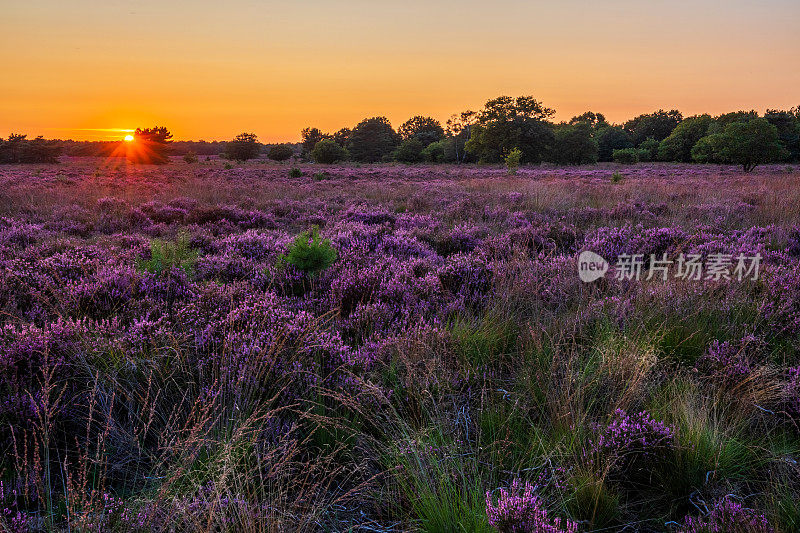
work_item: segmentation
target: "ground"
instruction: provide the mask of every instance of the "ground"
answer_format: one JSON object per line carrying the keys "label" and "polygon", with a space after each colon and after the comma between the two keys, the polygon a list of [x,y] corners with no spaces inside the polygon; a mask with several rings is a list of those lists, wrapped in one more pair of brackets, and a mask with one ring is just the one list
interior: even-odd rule
{"label": "ground", "polygon": [[[283,531],[551,531],[675,530],[796,531],[800,526],[800,354],[800,167],[764,166],[749,174],[733,167],[665,164],[524,167],[511,176],[501,167],[232,163],[211,159],[190,165],[177,158],[165,166],[133,166],[117,160],[64,158],[58,165],[0,166],[0,394],[0,524],[7,528],[140,531],[180,530]],[[613,264],[605,278],[587,284],[578,277],[578,254],[592,250]],[[679,278],[677,264],[694,253],[707,270],[716,261],[723,273],[705,270],[700,280]],[[614,267],[641,253],[640,275],[621,276]],[[656,274],[654,260],[672,261],[666,281]],[[737,272],[738,260],[751,264],[758,257],[758,271]]]}

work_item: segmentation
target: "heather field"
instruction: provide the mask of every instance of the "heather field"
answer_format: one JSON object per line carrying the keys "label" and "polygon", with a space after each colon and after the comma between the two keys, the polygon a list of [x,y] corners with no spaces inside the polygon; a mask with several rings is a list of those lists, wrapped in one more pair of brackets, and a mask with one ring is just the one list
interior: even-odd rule
{"label": "heather field", "polygon": [[[0,166],[0,530],[9,531],[432,532],[571,533],[595,531],[785,533],[800,529],[800,166],[767,165],[749,174],[734,166],[653,164],[570,167],[522,166],[513,176],[499,166],[451,165],[293,165],[255,161],[237,165],[211,158],[191,165],[176,157],[168,166],[136,165],[103,158],[62,158],[61,164]],[[611,271],[591,284],[579,279],[577,256],[589,250],[611,261],[624,254],[642,254],[640,280]],[[691,280],[656,272],[656,260],[694,255],[705,263],[729,255],[730,271]],[[736,276],[739,257],[761,257],[758,271]]]}

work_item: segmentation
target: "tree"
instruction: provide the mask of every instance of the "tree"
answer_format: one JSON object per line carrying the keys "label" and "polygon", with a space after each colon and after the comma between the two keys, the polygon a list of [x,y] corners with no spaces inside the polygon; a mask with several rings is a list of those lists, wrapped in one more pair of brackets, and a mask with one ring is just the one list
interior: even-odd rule
{"label": "tree", "polygon": [[366,119],[359,123],[352,131],[349,137],[348,149],[352,158],[360,162],[376,162],[388,157],[400,142],[400,137],[394,130],[386,117],[379,116]]}
{"label": "tree", "polygon": [[660,144],[658,141],[651,137],[641,143],[637,149],[639,156],[639,161],[646,162],[656,161],[658,158],[658,151]]}
{"label": "tree", "polygon": [[483,162],[499,162],[514,148],[520,149],[523,163],[540,163],[551,148],[553,141],[553,131],[547,119],[554,114],[554,110],[548,108],[531,96],[521,96],[516,98],[503,96],[487,101],[484,108],[477,116],[477,124],[471,127],[472,132],[465,146],[466,151],[475,155]]}
{"label": "tree", "polygon": [[593,129],[590,121],[579,121],[571,124],[561,124],[555,127],[553,145],[550,155],[550,160],[556,164],[569,165],[589,164],[597,162],[598,156],[598,143],[593,137]]}
{"label": "tree", "polygon": [[423,146],[423,148],[434,142],[441,140],[444,136],[444,130],[439,121],[430,117],[416,116],[409,119],[398,128],[398,132],[403,140],[417,139]]}
{"label": "tree", "polygon": [[286,144],[277,144],[269,148],[268,154],[268,158],[275,161],[284,161],[290,159],[294,154],[294,149],[290,145]]}
{"label": "tree", "polygon": [[599,161],[612,161],[614,151],[633,147],[633,143],[629,134],[622,128],[618,126],[610,126],[600,130],[596,136],[598,144],[598,157]]}
{"label": "tree", "polygon": [[421,141],[416,137],[413,136],[401,142],[397,149],[393,153],[393,158],[397,161],[405,163],[418,163],[424,160],[423,151],[425,147]]}
{"label": "tree", "polygon": [[41,135],[31,140],[27,140],[27,135],[17,134],[10,134],[8,140],[4,141],[0,138],[0,163],[8,164],[13,163],[56,163],[62,151],[62,146],[59,141],[45,140]]}
{"label": "tree", "polygon": [[624,125],[624,129],[631,135],[631,139],[636,147],[649,137],[652,137],[660,142],[671,134],[672,130],[682,121],[682,114],[677,110],[665,111],[661,109],[653,113],[640,115],[628,121]]}
{"label": "tree", "polygon": [[685,119],[677,125],[670,135],[660,142],[658,146],[658,159],[664,161],[692,162],[692,149],[697,142],[703,137],[707,135],[709,128],[713,122],[713,118],[707,114],[697,116],[693,116]]}
{"label": "tree", "polygon": [[765,119],[759,118],[744,122],[733,122],[727,125],[722,133],[711,134],[698,141],[692,152],[693,157],[697,162],[713,161],[741,165],[745,172],[750,172],[759,164],[776,161],[786,156],[786,150],[780,145],[777,128]]}
{"label": "tree", "polygon": [[472,134],[472,127],[477,123],[477,112],[471,110],[467,110],[459,114],[455,114],[450,117],[446,124],[446,135],[453,141],[452,145],[455,161],[460,163],[466,161],[467,153],[465,147]]}
{"label": "tree", "polygon": [[606,120],[603,114],[587,111],[570,119],[569,124],[571,125],[575,125],[579,123],[587,123],[593,130],[601,130],[610,126]]}
{"label": "tree", "polygon": [[346,128],[342,128],[332,135],[332,139],[336,142],[341,146],[346,148],[347,147],[352,129],[344,127]]}
{"label": "tree", "polygon": [[170,147],[172,135],[166,127],[156,127],[150,128],[137,128],[134,133],[134,141],[128,149],[126,154],[129,160],[136,163],[153,164],[165,164],[169,161]]}
{"label": "tree", "polygon": [[231,160],[240,161],[244,161],[258,157],[260,152],[260,145],[257,140],[257,136],[253,133],[245,133],[238,134],[232,141],[229,141],[226,145],[224,151],[224,157]]}
{"label": "tree", "polygon": [[332,137],[328,134],[324,133],[316,127],[311,127],[309,128],[305,128],[301,131],[302,141],[302,155],[305,156],[311,152],[319,141]]}
{"label": "tree", "polygon": [[788,151],[790,160],[795,161],[800,160],[800,113],[794,109],[787,111],[768,109],[763,117],[771,124],[776,127],[780,141],[784,148]]}
{"label": "tree", "polygon": [[330,164],[345,160],[349,158],[349,154],[346,148],[345,148],[332,139],[323,139],[318,142],[311,152],[310,155],[315,162],[323,164]]}

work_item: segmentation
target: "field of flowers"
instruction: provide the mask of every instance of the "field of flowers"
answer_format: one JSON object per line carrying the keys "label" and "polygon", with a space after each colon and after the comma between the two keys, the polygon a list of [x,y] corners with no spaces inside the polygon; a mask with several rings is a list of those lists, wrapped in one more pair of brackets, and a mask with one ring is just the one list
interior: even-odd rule
{"label": "field of flowers", "polygon": [[[800,532],[800,168],[764,166],[750,175],[731,167],[666,164],[520,169],[514,176],[495,166],[300,165],[290,178],[290,165],[257,162],[227,168],[218,160],[153,167],[77,158],[59,164],[0,168],[0,531],[159,531],[586,532],[591,531]],[[674,258],[684,254],[762,256],[758,279],[646,279],[651,256]],[[589,284],[579,280],[576,257],[586,249],[611,259],[621,254],[644,254],[641,280],[606,277]]]}

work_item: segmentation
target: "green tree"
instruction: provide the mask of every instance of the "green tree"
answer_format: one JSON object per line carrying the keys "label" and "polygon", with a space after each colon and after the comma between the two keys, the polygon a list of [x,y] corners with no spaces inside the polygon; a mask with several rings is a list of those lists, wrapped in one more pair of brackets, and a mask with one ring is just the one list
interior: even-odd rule
{"label": "green tree", "polygon": [[294,154],[294,149],[290,145],[286,144],[278,144],[270,147],[267,155],[269,159],[276,161],[284,161],[290,159]]}
{"label": "green tree", "polygon": [[244,161],[258,157],[260,152],[260,145],[257,140],[257,136],[253,133],[247,133],[245,132],[238,135],[226,144],[223,154],[225,158],[237,161]]}
{"label": "green tree", "polygon": [[701,139],[693,149],[692,154],[695,160],[700,162],[711,161],[741,165],[745,172],[750,172],[759,164],[777,161],[786,156],[786,150],[781,146],[776,127],[763,118],[759,118],[744,122],[733,122],[727,125],[722,133],[712,134]]}
{"label": "green tree", "polygon": [[324,133],[316,127],[304,128],[301,132],[302,140],[302,155],[306,156],[311,153],[311,152],[319,141],[330,138],[329,134]]}
{"label": "green tree", "polygon": [[613,161],[613,152],[620,149],[633,148],[633,143],[629,134],[622,128],[618,126],[609,126],[597,132],[596,137],[598,144],[598,161]]}
{"label": "green tree", "polygon": [[624,129],[630,134],[632,142],[637,147],[648,138],[652,137],[659,142],[668,137],[674,129],[682,120],[682,114],[677,110],[665,111],[661,109],[653,113],[640,115],[628,121],[624,125]]}
{"label": "green tree", "polygon": [[127,158],[133,162],[148,164],[165,164],[169,162],[170,147],[172,135],[167,128],[163,127],[143,128],[137,128],[134,133],[134,141],[127,151]]}
{"label": "green tree", "polygon": [[789,159],[793,161],[800,161],[800,113],[794,109],[787,111],[768,109],[763,117],[771,124],[776,127],[780,142],[787,151],[789,155]]}
{"label": "green tree", "polygon": [[646,162],[656,161],[658,158],[658,151],[660,144],[658,141],[651,137],[641,143],[637,149],[639,154],[639,161]]}
{"label": "green tree", "polygon": [[323,164],[332,164],[341,161],[347,160],[349,156],[348,150],[332,139],[321,139],[313,149],[310,154],[311,157],[315,162]]}
{"label": "green tree", "polygon": [[465,146],[466,151],[473,154],[482,162],[498,162],[515,147],[522,151],[522,163],[540,163],[551,148],[554,139],[552,125],[546,120],[554,114],[554,110],[546,107],[531,96],[521,96],[516,98],[502,96],[486,102],[484,109],[477,114],[477,124],[471,127],[471,136]]}
{"label": "green tree", "polygon": [[660,142],[658,146],[658,160],[667,161],[692,162],[692,149],[697,142],[703,137],[707,135],[708,131],[714,120],[711,116],[707,114],[689,117],[678,124],[669,136]]}
{"label": "green tree", "polygon": [[376,162],[388,157],[400,142],[400,137],[394,130],[386,117],[373,117],[364,120],[355,127],[349,137],[348,149],[352,158],[356,161],[363,162]]}
{"label": "green tree", "polygon": [[444,130],[439,121],[430,117],[418,116],[414,116],[401,125],[397,130],[403,140],[417,139],[423,146],[423,148],[434,142],[441,140],[444,136]]}
{"label": "green tree", "polygon": [[569,124],[574,125],[581,123],[585,123],[595,130],[601,130],[609,127],[610,125],[606,120],[604,114],[587,111],[570,119]]}
{"label": "green tree", "polygon": [[578,121],[571,124],[561,124],[555,127],[553,144],[549,159],[556,164],[569,165],[591,164],[597,162],[598,156],[598,143],[593,137],[593,128],[590,121]]}
{"label": "green tree", "polygon": [[401,142],[397,149],[393,153],[393,158],[397,161],[404,163],[418,163],[424,160],[423,151],[425,147],[421,141],[416,137],[411,137]]}

